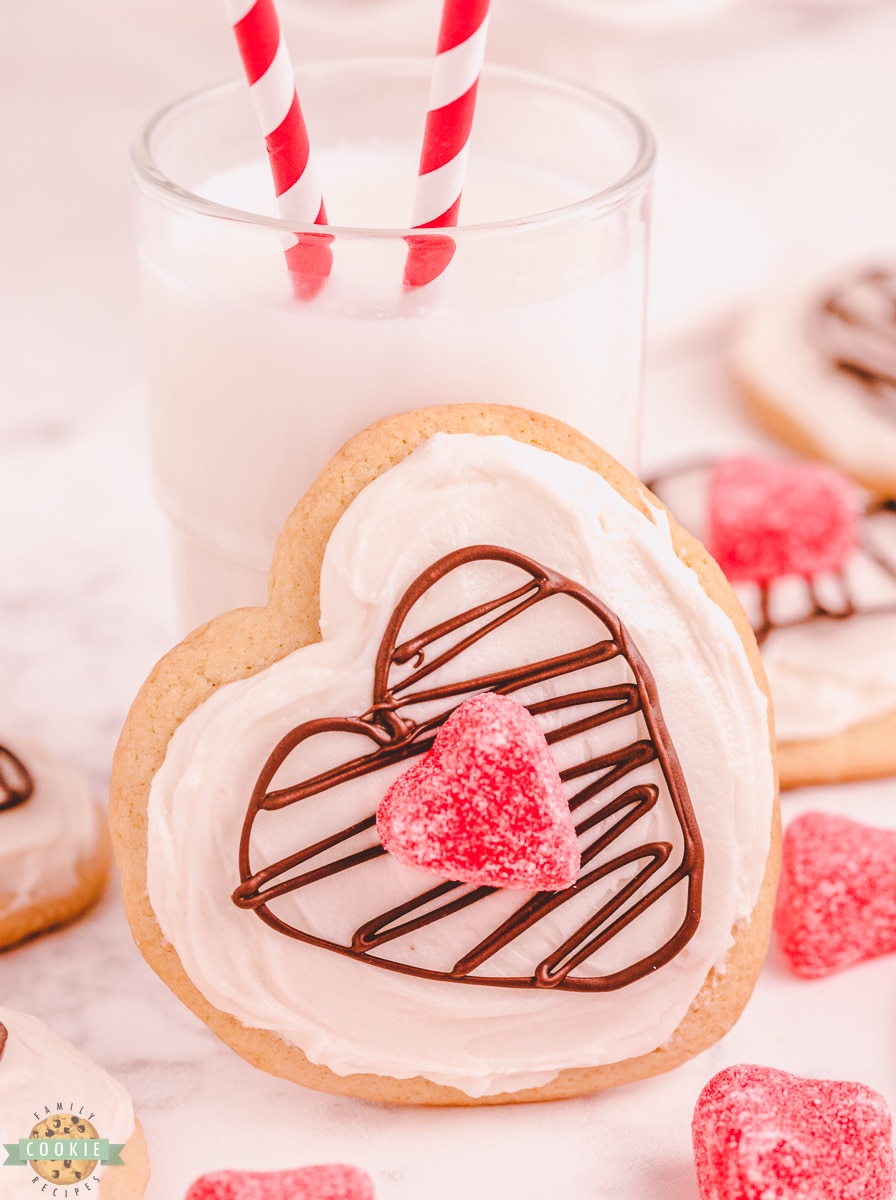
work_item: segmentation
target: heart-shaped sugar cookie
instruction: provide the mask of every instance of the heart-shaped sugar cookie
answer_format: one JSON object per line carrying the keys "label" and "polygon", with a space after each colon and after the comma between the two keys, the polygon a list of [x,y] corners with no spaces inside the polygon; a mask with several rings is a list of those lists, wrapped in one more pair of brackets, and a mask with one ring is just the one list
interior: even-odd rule
{"label": "heart-shaped sugar cookie", "polygon": [[[270,604],[226,614],[191,635],[162,660],[134,703],[116,753],[111,805],[129,915],[140,946],[161,977],[234,1049],[265,1070],[316,1088],[400,1103],[496,1103],[576,1095],[669,1069],[718,1038],[746,1003],[767,939],[777,862],[775,783],[767,698],[756,647],[720,570],[636,481],[573,430],[505,406],[461,405],[403,414],[359,435],[333,460],[285,527],[272,568]],[[526,890],[451,878],[405,866],[382,843],[375,818],[390,787],[426,757],[463,704],[483,694],[526,710],[548,746],[578,843],[581,867],[547,889],[543,860]],[[489,868],[536,857],[527,817],[524,857],[505,833]],[[549,820],[549,865],[572,858],[570,845]]]}

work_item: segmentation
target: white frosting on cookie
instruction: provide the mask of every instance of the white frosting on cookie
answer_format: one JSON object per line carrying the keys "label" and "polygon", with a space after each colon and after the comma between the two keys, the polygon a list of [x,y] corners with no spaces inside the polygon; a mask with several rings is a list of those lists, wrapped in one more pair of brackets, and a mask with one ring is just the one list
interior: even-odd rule
{"label": "white frosting on cookie", "polygon": [[[98,1136],[116,1144],[126,1144],[135,1130],[135,1117],[131,1101],[125,1089],[87,1056],[53,1032],[34,1016],[8,1008],[0,1008],[0,1021],[7,1028],[8,1037],[0,1062],[0,1122],[8,1142],[28,1137],[34,1126],[56,1112],[73,1112],[90,1120]],[[27,1193],[35,1172],[26,1167],[0,1169],[0,1200],[18,1200]],[[110,1164],[96,1166],[95,1175],[120,1169]],[[41,1194],[39,1186],[33,1189],[36,1194],[52,1195],[52,1184],[48,1184],[47,1191]]]}
{"label": "white frosting on cookie", "polygon": [[780,743],[829,738],[896,709],[896,618],[889,616],[871,616],[858,621],[833,622],[825,626],[802,626],[772,634],[763,648],[763,658],[772,691],[776,717],[776,732]]}
{"label": "white frosting on cookie", "polygon": [[6,743],[27,768],[34,782],[34,791],[29,801],[0,812],[0,918],[35,902],[65,894],[79,884],[77,864],[93,855],[104,832],[104,814],[86,777],[75,767],[57,757],[38,744],[16,739]]}
{"label": "white frosting on cookie", "polygon": [[[541,1085],[564,1068],[614,1062],[652,1050],[669,1039],[713,967],[722,969],[736,923],[749,917],[758,895],[769,849],[774,787],[765,698],[753,679],[743,645],[728,618],[704,593],[696,576],[675,554],[664,513],[651,520],[622,498],[601,476],[577,464],[507,438],[438,435],[364,489],[347,510],[330,538],[321,575],[322,642],[301,649],[256,676],[220,688],[179,726],[152,786],[148,814],[148,890],[162,933],[173,944],[190,978],[214,1005],[252,1027],[272,1030],[339,1074],[371,1072],[399,1078],[420,1075],[477,1096]],[[619,616],[653,672],[665,721],[680,759],[705,849],[703,914],[695,935],[670,963],[614,993],[518,989],[428,980],[376,967],[284,936],[229,900],[239,880],[237,850],[248,801],[260,769],[280,738],[299,723],[319,716],[359,716],[370,706],[373,664],[388,619],[408,585],[443,554],[476,543],[513,548],[585,585]],[[358,895],[350,875],[295,892],[289,899],[289,917],[317,936],[345,942],[362,919],[438,882],[385,856],[375,860],[364,879],[377,901]],[[303,801],[257,822],[252,853],[265,864],[373,809],[399,765],[331,790],[324,805]],[[522,903],[527,893],[503,891],[461,913],[456,927],[442,921],[387,947],[394,958],[446,970],[464,949]],[[637,951],[654,951],[680,920],[684,895],[679,887],[584,964],[612,970]],[[524,647],[514,630],[516,664],[556,653],[556,639],[582,616],[571,602],[559,627],[545,604],[529,610]],[[431,624],[478,602],[475,581],[460,569],[440,584],[425,619]],[[653,839],[682,840],[658,806],[634,825],[631,846]],[[552,949],[563,932],[564,909],[529,929],[525,942]],[[520,974],[513,946],[489,964],[494,974]],[[326,765],[313,741],[303,744],[303,773]],[[600,727],[582,739],[593,754],[607,744]]]}
{"label": "white frosting on cookie", "polygon": [[[836,736],[864,722],[896,710],[896,610],[872,615],[860,614],[843,620],[823,619],[774,630],[760,647],[772,695],[777,739],[781,742],[816,740]],[[844,573],[845,590],[861,610],[896,609],[896,579],[878,566],[868,555],[857,550],[848,559]],[[663,479],[657,490],[681,523],[700,539],[705,540],[707,481],[708,469],[694,469]],[[805,582],[788,578],[772,584],[771,613],[776,621],[796,621],[812,603]],[[864,535],[887,561],[896,565],[896,514],[880,513],[864,520]],[[835,610],[843,609],[844,588],[831,579],[817,581],[819,596]],[[735,584],[734,588],[754,624],[758,621],[758,588],[749,584]]]}
{"label": "white frosting on cookie", "polygon": [[803,429],[821,453],[851,475],[861,478],[874,477],[893,480],[896,475],[896,421],[877,411],[868,402],[862,384],[833,367],[809,336],[809,324],[815,308],[827,295],[852,281],[856,271],[812,280],[768,298],[745,321],[732,342],[731,361],[736,375],[748,388]]}

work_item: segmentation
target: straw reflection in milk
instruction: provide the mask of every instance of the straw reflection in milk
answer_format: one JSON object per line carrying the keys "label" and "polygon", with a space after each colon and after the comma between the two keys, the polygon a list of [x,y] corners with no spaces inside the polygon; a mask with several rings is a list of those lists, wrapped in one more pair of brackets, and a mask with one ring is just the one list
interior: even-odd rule
{"label": "straw reflection in milk", "polygon": [[[634,222],[630,208],[540,223],[528,231],[520,217],[566,207],[588,194],[581,179],[548,177],[499,158],[469,165],[454,260],[444,276],[428,287],[406,292],[400,285],[407,244],[392,231],[406,225],[419,151],[410,144],[381,144],[322,149],[316,159],[335,240],[333,274],[313,303],[294,300],[279,238],[268,228],[188,213],[172,218],[164,240],[141,252],[148,343],[149,405],[154,472],[160,502],[172,525],[175,574],[182,616],[187,627],[235,605],[263,603],[273,543],[288,513],[328,459],[352,434],[383,416],[421,406],[468,401],[507,403],[544,411],[578,427],[630,466],[635,465],[643,324],[646,221]],[[275,214],[266,164],[259,162],[210,179],[198,189],[206,198],[250,212]],[[468,227],[496,221],[508,222],[499,230]]]}

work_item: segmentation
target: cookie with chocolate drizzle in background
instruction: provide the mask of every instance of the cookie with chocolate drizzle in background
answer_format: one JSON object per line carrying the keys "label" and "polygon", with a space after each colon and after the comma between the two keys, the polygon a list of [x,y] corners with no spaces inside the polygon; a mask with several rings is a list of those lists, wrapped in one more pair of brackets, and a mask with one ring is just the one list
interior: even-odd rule
{"label": "cookie with chocolate drizzle in background", "polygon": [[729,360],[750,411],[773,436],[801,454],[829,461],[879,499],[896,498],[896,262],[883,262],[847,268],[781,291],[747,315],[733,337]]}
{"label": "cookie with chocolate drizzle in background", "polygon": [[896,772],[896,502],[877,500],[827,465],[797,459],[744,457],[666,469],[649,485],[718,560],[744,605],[758,639],[773,698],[781,785],[786,788],[890,776]]}
{"label": "cookie with chocolate drizzle in background", "polygon": [[53,929],[78,917],[100,896],[107,881],[111,852],[105,814],[87,779],[76,767],[59,759],[40,745],[18,740],[11,744],[0,745],[0,948],[14,945],[31,936]]}
{"label": "cookie with chocolate drizzle in background", "polygon": [[[191,634],[157,665],[132,706],[113,761],[110,815],[128,919],[149,965],[221,1038],[256,1066],[314,1088],[399,1103],[485,1104],[554,1099],[601,1089],[668,1070],[712,1043],[737,1019],[756,981],[767,943],[781,841],[768,699],[756,641],[720,570],[638,481],[581,434],[545,416],[505,406],[456,405],[390,417],[353,438],[322,472],[284,526],[272,565],[268,606],[226,613]],[[517,779],[536,780],[565,797],[579,875],[539,875],[528,890],[499,881],[533,876],[502,868],[534,842],[520,803]],[[457,814],[501,805],[500,837],[483,821],[481,850],[464,844],[461,856],[490,869],[451,877]],[[387,797],[410,796],[410,860],[392,856],[377,837],[377,812]],[[521,724],[501,706],[466,703],[489,691],[529,710]],[[426,795],[392,785],[413,769],[426,784]]]}

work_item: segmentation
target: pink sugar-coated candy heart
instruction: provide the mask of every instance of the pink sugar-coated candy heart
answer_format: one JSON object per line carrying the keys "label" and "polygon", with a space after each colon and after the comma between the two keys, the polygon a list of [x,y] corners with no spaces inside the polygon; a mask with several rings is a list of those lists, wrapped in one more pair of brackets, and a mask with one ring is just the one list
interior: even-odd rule
{"label": "pink sugar-coated candy heart", "polygon": [[808,579],[823,573],[839,573],[856,543],[856,517],[850,483],[832,469],[822,464],[738,457],[718,461],[711,473],[708,486],[707,548],[730,580],[767,584],[779,577],[794,575]]}
{"label": "pink sugar-coated candy heart", "polygon": [[774,918],[778,945],[789,966],[798,976],[818,978],[863,960],[896,951],[896,831],[874,828],[844,817],[811,811],[792,820],[786,831],[783,846],[782,866]]}
{"label": "pink sugar-coated candy heart", "polygon": [[384,797],[377,812],[377,830],[383,846],[400,862],[453,880],[487,886],[561,891],[576,882],[581,858],[570,811],[550,749],[534,718],[518,702],[497,693],[480,693],[461,704],[441,728],[430,751],[395,781]]}
{"label": "pink sugar-coated candy heart", "polygon": [[359,1168],[340,1164],[324,1164],[283,1171],[261,1172],[228,1170],[206,1174],[198,1178],[187,1191],[185,1200],[374,1200],[373,1184],[368,1174]]}
{"label": "pink sugar-coated candy heart", "polygon": [[894,1161],[891,1143],[891,1116],[884,1098],[861,1083],[808,1079],[763,1066],[737,1065],[721,1071],[709,1081],[697,1101],[691,1126],[700,1200],[890,1200],[894,1184]]}

